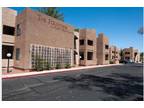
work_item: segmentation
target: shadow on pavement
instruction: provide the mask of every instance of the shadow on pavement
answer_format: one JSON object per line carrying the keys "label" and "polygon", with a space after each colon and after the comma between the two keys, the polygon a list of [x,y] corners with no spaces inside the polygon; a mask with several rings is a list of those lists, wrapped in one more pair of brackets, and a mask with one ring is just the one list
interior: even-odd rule
{"label": "shadow on pavement", "polygon": [[[88,74],[82,74],[78,76],[58,76],[53,78],[54,80],[65,81],[70,83],[71,84],[67,87],[70,89],[75,89],[86,90],[93,91],[91,90],[96,90],[96,87],[100,87],[103,91],[103,92],[118,98],[119,99],[116,99],[112,97],[107,99],[102,99],[105,100],[129,100],[142,101],[143,99],[143,78],[141,77],[132,76],[128,74],[123,74],[113,73],[112,72],[111,77],[104,77]],[[118,79],[118,77],[121,78],[123,79]]]}

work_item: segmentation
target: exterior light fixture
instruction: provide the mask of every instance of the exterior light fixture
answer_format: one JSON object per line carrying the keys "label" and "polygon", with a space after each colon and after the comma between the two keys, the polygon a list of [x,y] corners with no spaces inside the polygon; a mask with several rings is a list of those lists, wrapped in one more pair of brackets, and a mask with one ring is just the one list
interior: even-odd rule
{"label": "exterior light fixture", "polygon": [[7,73],[9,73],[9,60],[11,56],[11,53],[7,53],[8,61],[7,69]]}

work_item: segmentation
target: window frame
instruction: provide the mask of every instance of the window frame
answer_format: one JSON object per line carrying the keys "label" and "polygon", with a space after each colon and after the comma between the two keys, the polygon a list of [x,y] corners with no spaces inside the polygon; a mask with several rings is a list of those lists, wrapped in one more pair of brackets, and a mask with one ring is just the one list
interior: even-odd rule
{"label": "window frame", "polygon": [[[79,53],[80,57],[81,57],[80,60],[84,60],[85,59],[84,54],[84,52],[82,51],[80,52]],[[81,55],[81,54],[82,54],[83,55]]]}
{"label": "window frame", "polygon": [[105,44],[105,49],[109,49],[109,45]]}
{"label": "window frame", "polygon": [[[87,52],[87,60],[93,60],[93,52]],[[91,55],[91,56],[90,57],[90,55]]]}
{"label": "window frame", "polygon": [[105,54],[105,60],[108,60],[109,56],[108,54]]}
{"label": "window frame", "polygon": [[20,48],[16,48],[16,60],[20,60]]}
{"label": "window frame", "polygon": [[21,27],[20,26],[22,25],[18,24],[16,26],[16,36],[21,36]]}
{"label": "window frame", "polygon": [[87,40],[87,44],[91,46],[93,46],[93,41],[91,40]]}
{"label": "window frame", "polygon": [[84,45],[85,44],[85,40],[84,39],[80,39],[79,42],[80,45]]}
{"label": "window frame", "polygon": [[14,36],[15,34],[15,27],[10,26],[6,25],[3,25],[3,34],[8,35]]}

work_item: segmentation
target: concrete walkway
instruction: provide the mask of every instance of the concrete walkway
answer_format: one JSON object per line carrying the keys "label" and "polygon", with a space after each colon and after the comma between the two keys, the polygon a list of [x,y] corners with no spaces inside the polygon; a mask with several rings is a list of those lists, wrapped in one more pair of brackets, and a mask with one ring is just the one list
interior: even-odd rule
{"label": "concrete walkway", "polygon": [[37,72],[39,71],[28,72],[22,73],[8,74],[2,75],[3,80],[4,79],[11,78],[21,77],[28,76],[39,75],[51,73],[63,72],[76,70],[87,69],[95,68],[104,67],[115,66],[122,65],[124,64],[109,64],[107,65],[103,65],[89,66],[76,67],[67,69],[63,69],[49,70],[41,71]]}

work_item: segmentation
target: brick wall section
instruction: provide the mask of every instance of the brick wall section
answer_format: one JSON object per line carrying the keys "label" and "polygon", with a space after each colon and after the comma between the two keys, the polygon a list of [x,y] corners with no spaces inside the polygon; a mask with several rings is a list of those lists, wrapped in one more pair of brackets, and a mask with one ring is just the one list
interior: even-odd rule
{"label": "brick wall section", "polygon": [[[15,67],[17,67],[25,69],[29,69],[30,67],[30,53],[29,48],[30,50],[30,44],[39,44],[43,45],[56,47],[63,48],[69,48],[73,50],[73,46],[74,37],[73,33],[74,29],[73,27],[63,22],[51,17],[46,15],[39,12],[33,11],[31,9],[27,8],[27,9],[17,16],[16,25],[19,24],[21,25],[21,29],[22,31],[21,36],[18,36],[16,37],[15,48],[20,48],[21,52],[21,56],[19,61],[14,58],[15,63]],[[55,24],[53,23],[57,23],[57,25]]]}
{"label": "brick wall section", "polygon": [[[141,61],[140,60],[140,55],[138,51],[138,49],[134,49],[133,47],[131,47],[123,49],[124,55],[124,59],[127,57],[129,57],[132,61],[137,62]],[[137,53],[137,55],[136,56],[133,54]],[[129,52],[129,54],[126,54],[126,52]]]}
{"label": "brick wall section", "polygon": [[108,60],[105,60],[105,54],[108,54],[109,55],[109,49],[105,49],[105,45],[109,45],[109,41],[107,37],[102,33],[100,33],[97,38],[97,64],[101,65],[105,64],[109,64],[109,58],[108,56]]}
{"label": "brick wall section", "polygon": [[113,62],[114,63],[118,64],[120,59],[119,53],[119,49],[115,46],[110,46],[109,51],[109,60]]}
{"label": "brick wall section", "polygon": [[[81,29],[80,32],[80,40],[83,39],[84,39],[85,43],[84,45],[80,45],[79,50],[84,52],[84,60],[80,60],[80,65],[96,65],[97,64],[96,53],[96,31],[93,29]],[[93,52],[93,60],[87,60],[87,52],[90,52],[88,51]],[[92,40],[93,42],[93,46],[91,46],[87,44],[87,40]]]}

